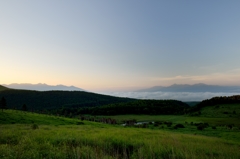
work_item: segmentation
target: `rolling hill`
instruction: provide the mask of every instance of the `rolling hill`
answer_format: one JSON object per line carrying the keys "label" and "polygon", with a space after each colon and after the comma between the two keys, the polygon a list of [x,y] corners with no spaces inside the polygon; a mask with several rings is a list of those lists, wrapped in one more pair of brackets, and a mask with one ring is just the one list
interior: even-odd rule
{"label": "rolling hill", "polygon": [[236,93],[240,92],[240,86],[224,86],[212,85],[208,85],[201,83],[197,84],[191,85],[186,84],[182,85],[180,84],[176,84],[166,87],[161,86],[157,86],[150,88],[139,90],[139,92],[227,92]]}
{"label": "rolling hill", "polygon": [[234,117],[239,118],[240,116],[240,95],[234,95],[236,96],[222,97],[216,97],[206,100],[204,100],[196,105],[196,106],[191,107],[190,111],[192,115],[194,115],[206,117]]}
{"label": "rolling hill", "polygon": [[122,103],[135,100],[135,99],[126,98],[122,98],[99,94],[81,91],[42,91],[22,90],[8,89],[8,88],[1,86],[0,89],[1,89],[0,94],[0,98],[4,97],[6,99],[7,105],[8,108],[12,108],[21,109],[24,104],[26,105],[29,110],[36,110],[53,109],[67,107],[71,108],[88,107],[92,107],[105,105],[115,103]]}
{"label": "rolling hill", "polygon": [[6,87],[0,85],[0,91],[6,90],[10,89]]}
{"label": "rolling hill", "polygon": [[58,85],[52,86],[54,85],[41,84],[43,83],[35,84],[29,84],[27,83],[21,84],[13,83],[15,84],[3,85],[4,86],[8,88],[16,89],[27,90],[31,90],[44,91],[57,90],[74,91],[84,91],[83,89],[73,86]]}

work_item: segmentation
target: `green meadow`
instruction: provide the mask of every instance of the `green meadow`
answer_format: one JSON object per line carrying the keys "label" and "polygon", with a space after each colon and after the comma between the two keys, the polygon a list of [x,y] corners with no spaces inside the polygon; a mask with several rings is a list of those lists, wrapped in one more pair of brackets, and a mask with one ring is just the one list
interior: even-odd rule
{"label": "green meadow", "polygon": [[[131,115],[121,116],[115,116],[116,119],[122,120],[135,118],[139,121],[172,121],[172,126],[168,127],[165,125],[154,126],[153,124],[149,124],[146,128],[124,127],[118,124],[112,125],[75,119],[66,118],[12,110],[0,111],[0,158],[63,158],[79,158],[83,159],[102,158],[121,158],[140,158],[144,159],[161,158],[165,159],[198,158],[240,158],[240,130],[235,126],[231,131],[222,126],[217,126],[215,130],[210,127],[198,131],[195,126],[190,124],[189,122],[200,122],[204,119],[210,122],[210,118],[202,117],[176,116],[151,116],[141,115],[135,116]],[[185,127],[176,129],[172,127],[178,123],[182,123]],[[189,121],[188,123],[184,122]]]}

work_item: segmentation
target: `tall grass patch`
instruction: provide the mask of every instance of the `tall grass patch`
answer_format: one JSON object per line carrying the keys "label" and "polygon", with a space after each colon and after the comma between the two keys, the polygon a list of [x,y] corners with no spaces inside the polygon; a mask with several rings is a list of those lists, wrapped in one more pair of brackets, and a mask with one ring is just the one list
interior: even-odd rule
{"label": "tall grass patch", "polygon": [[158,130],[145,129],[114,127],[101,124],[98,127],[87,123],[84,125],[72,125],[60,126],[40,125],[38,129],[34,130],[28,125],[20,125],[16,124],[12,125],[0,125],[0,158],[120,158],[171,158],[239,158],[240,154],[239,150],[240,144],[231,142],[217,138],[194,135],[190,135]]}

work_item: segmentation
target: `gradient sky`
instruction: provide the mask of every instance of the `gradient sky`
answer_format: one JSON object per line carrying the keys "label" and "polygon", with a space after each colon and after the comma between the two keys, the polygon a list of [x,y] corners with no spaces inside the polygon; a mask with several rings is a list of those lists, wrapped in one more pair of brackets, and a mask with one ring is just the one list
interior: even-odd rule
{"label": "gradient sky", "polygon": [[67,85],[73,85],[90,91],[109,90],[129,90],[154,86],[167,86],[173,84],[189,84],[200,83],[224,85],[240,85],[240,0],[210,0],[193,1],[189,0],[153,0],[149,1],[143,0],[62,0],[43,0],[39,1],[31,0],[1,0],[0,5],[0,61],[1,84],[22,83],[46,83],[52,85],[62,84]]}

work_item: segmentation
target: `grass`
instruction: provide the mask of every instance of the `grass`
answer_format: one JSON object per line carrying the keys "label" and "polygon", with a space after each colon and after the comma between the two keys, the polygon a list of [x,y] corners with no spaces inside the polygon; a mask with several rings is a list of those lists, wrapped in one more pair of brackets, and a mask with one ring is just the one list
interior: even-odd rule
{"label": "grass", "polygon": [[160,121],[173,121],[172,127],[154,127],[150,125],[146,128],[123,127],[119,125],[110,125],[99,123],[66,118],[11,110],[5,110],[0,112],[0,158],[6,159],[11,158],[57,158],[61,159],[70,158],[78,158],[82,159],[99,158],[113,159],[132,158],[132,159],[139,158],[146,159],[161,158],[165,159],[198,158],[230,158],[234,159],[240,158],[240,135],[239,130],[228,130],[218,126],[216,130],[209,127],[202,131],[197,130],[193,125],[184,123],[185,128],[173,129],[173,126],[177,123],[182,123],[189,120],[199,121],[209,118],[197,117],[173,116],[115,116],[118,120],[135,118],[142,121],[157,119]]}
{"label": "grass", "polygon": [[79,126],[75,125],[64,125],[60,126],[40,125],[38,129],[34,130],[28,125],[0,125],[0,158],[239,158],[240,154],[239,150],[240,144],[221,139],[196,135],[190,135],[164,131],[147,129],[124,128],[113,126],[107,126],[103,124],[98,124],[102,126],[87,125],[87,124]]}
{"label": "grass", "polygon": [[217,105],[213,106],[205,107],[201,110],[201,115],[199,116],[210,117],[214,117],[229,118],[233,117],[237,118],[238,117],[239,119],[240,115],[240,104],[220,104],[222,105]]}
{"label": "grass", "polygon": [[54,116],[39,114],[35,113],[31,113],[22,111],[14,110],[7,110],[1,111],[0,109],[0,123],[3,124],[16,124],[14,123],[23,124],[34,124],[32,123],[47,125],[63,125],[76,124],[78,120],[74,119],[67,118]]}
{"label": "grass", "polygon": [[114,116],[106,116],[115,119],[119,122],[121,123],[122,122],[125,120],[130,120],[134,119],[138,121],[138,122],[145,121],[151,122],[152,121],[169,121],[175,123],[186,123],[184,122],[191,123],[191,122],[196,123],[206,122],[209,123],[211,125],[215,125],[219,126],[222,125],[233,124],[238,127],[240,127],[240,117],[233,117],[223,118],[219,117],[215,118],[211,117],[197,116],[177,115],[118,115]]}

